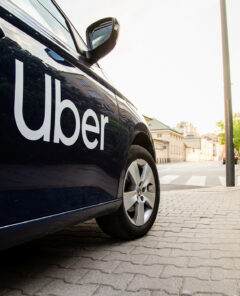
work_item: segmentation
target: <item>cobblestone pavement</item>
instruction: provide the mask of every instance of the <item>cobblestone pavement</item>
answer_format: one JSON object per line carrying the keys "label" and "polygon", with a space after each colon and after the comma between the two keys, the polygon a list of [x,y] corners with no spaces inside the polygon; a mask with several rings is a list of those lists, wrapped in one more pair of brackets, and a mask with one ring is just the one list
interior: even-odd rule
{"label": "cobblestone pavement", "polygon": [[180,295],[184,296],[195,295],[227,295],[231,296],[240,295],[240,189],[224,189],[213,188],[198,190],[163,192],[161,200],[161,204],[157,220],[149,234],[138,240],[127,242],[115,240],[103,234],[97,226],[94,221],[89,221],[36,241],[0,253],[0,295],[13,296],[31,295],[48,296],[52,295],[64,296],[87,295],[102,296],[155,296]]}

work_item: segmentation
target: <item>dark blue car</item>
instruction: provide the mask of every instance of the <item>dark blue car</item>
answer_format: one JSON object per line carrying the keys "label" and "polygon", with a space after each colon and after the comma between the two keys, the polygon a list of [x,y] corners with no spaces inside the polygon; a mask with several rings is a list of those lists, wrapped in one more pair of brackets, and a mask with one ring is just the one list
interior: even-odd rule
{"label": "dark blue car", "polygon": [[155,161],[155,154],[152,139],[146,123],[133,105],[121,93],[108,83],[97,61],[113,49],[117,41],[119,30],[119,24],[115,18],[105,18],[89,26],[86,31],[87,46],[73,26],[55,2],[50,0],[0,0],[0,185],[0,250],[58,230],[66,226],[95,217],[101,229],[111,236],[127,239],[133,239],[144,235],[151,227],[156,217],[159,204],[159,181]]}

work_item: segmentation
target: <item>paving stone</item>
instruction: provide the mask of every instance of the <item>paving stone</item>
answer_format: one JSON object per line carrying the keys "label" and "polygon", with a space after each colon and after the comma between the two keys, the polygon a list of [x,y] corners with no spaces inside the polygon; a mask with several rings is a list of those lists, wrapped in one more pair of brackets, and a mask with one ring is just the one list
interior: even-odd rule
{"label": "paving stone", "polygon": [[[128,254],[133,250],[136,245],[137,247],[139,243],[140,245],[140,239],[138,243],[137,241],[135,244],[135,246],[130,242],[124,243],[118,244],[120,243],[114,244],[103,244],[103,245],[98,247],[96,251],[96,245],[92,244],[93,245],[85,245],[84,248],[85,250],[89,250],[94,252],[104,250],[103,252],[107,252],[107,254],[106,254],[100,258],[96,258],[99,259],[105,258],[103,257],[108,254],[112,251],[114,251],[119,252],[124,254]],[[96,259],[95,257],[94,259]]]}
{"label": "paving stone", "polygon": [[234,267],[234,263],[233,259],[227,259],[223,258],[217,259],[207,259],[192,257],[189,262],[188,266],[191,267],[221,267],[225,269],[233,269]]}
{"label": "paving stone", "polygon": [[186,251],[192,250],[192,243],[182,243],[176,242],[172,243],[166,242],[159,242],[156,247],[158,249],[166,248],[171,249],[177,249],[188,250]]}
{"label": "paving stone", "polygon": [[[111,246],[111,245],[105,248],[106,250],[111,251],[119,252],[124,254],[128,254],[132,252],[132,249],[133,251],[135,247],[130,245],[131,244],[125,243],[121,244],[123,245],[115,245]],[[140,240],[139,243],[140,244],[141,244]]]}
{"label": "paving stone", "polygon": [[165,232],[164,235],[164,237],[178,237],[187,238],[191,238],[195,237],[195,233],[182,233],[184,232],[177,233],[169,232]]}
{"label": "paving stone", "polygon": [[90,251],[85,249],[84,250],[76,251],[74,254],[75,256],[80,257],[84,257],[89,258],[95,260],[95,259],[100,260],[112,253],[109,251],[100,251],[96,248],[94,251]]}
{"label": "paving stone", "polygon": [[178,278],[164,279],[162,279],[150,278],[143,275],[136,275],[133,280],[128,287],[128,290],[134,291],[138,291],[142,289],[153,290],[164,291],[170,294],[178,294],[181,288],[183,280]]}
{"label": "paving stone", "polygon": [[129,262],[137,264],[139,264],[143,263],[146,259],[148,255],[130,254],[128,255],[117,252],[113,252],[108,255],[104,257],[104,260],[117,261],[122,261]]}
{"label": "paving stone", "polygon": [[163,266],[157,265],[138,265],[126,262],[122,262],[114,271],[114,273],[124,273],[141,274],[146,275],[150,277],[159,277],[163,269]]}
{"label": "paving stone", "polygon": [[210,258],[211,254],[210,250],[203,250],[191,251],[187,251],[183,250],[173,249],[170,256],[173,257],[191,257],[206,258]]}
{"label": "paving stone", "polygon": [[28,294],[32,294],[37,293],[38,290],[45,286],[52,281],[52,279],[44,278],[39,278],[21,277],[6,273],[5,276],[1,276],[0,287],[3,288],[14,289],[22,291],[24,293]]}
{"label": "paving stone", "polygon": [[171,251],[171,249],[160,249],[152,248],[140,247],[136,247],[132,252],[132,254],[149,255],[156,255],[166,257],[164,256],[169,256]]}
{"label": "paving stone", "polygon": [[173,266],[166,266],[164,269],[163,273],[161,274],[161,278],[181,277],[190,277],[206,280],[210,279],[210,268],[205,267],[189,268],[181,268]]}
{"label": "paving stone", "polygon": [[154,236],[163,237],[165,235],[165,231],[164,230],[162,231],[158,230],[160,231],[155,231],[150,229],[148,233],[150,234],[148,235]]}
{"label": "paving stone", "polygon": [[[98,260],[94,260],[87,258],[80,258],[79,261],[78,261],[71,266],[71,268],[76,269],[80,269],[85,268],[91,270],[99,270],[103,271],[107,273],[111,273],[119,264],[119,261],[108,261]],[[75,270],[74,272],[76,272]]]}
{"label": "paving stone", "polygon": [[179,227],[173,226],[166,226],[158,225],[154,225],[151,229],[151,231],[166,231],[176,233],[182,232],[181,231],[182,228],[178,226]]}
{"label": "paving stone", "polygon": [[160,242],[166,242],[173,243],[178,241],[180,239],[177,237],[160,237],[156,235],[155,236],[151,235],[148,234],[144,239],[143,241],[149,242],[150,240],[150,242],[154,241],[157,242],[155,241]]}
{"label": "paving stone", "polygon": [[176,296],[176,294],[170,294],[163,291],[153,291],[151,295],[152,296]]}
{"label": "paving stone", "polygon": [[240,270],[235,270],[219,268],[214,268],[212,269],[211,278],[212,280],[216,280],[233,279],[240,279]]}
{"label": "paving stone", "polygon": [[147,291],[131,292],[125,290],[125,291],[114,290],[113,288],[105,286],[101,286],[94,295],[95,296],[152,296],[151,293],[151,291]]}
{"label": "paving stone", "polygon": [[172,265],[180,267],[184,267],[187,266],[188,259],[186,256],[185,258],[183,257],[173,258],[175,257],[162,257],[154,255],[149,255],[146,260],[145,259],[144,265],[152,265],[156,264],[161,265]]}
{"label": "paving stone", "polygon": [[51,266],[47,268],[42,272],[37,274],[35,274],[35,276],[44,277],[49,277],[55,279],[61,279],[66,282],[69,283],[77,283],[79,279],[83,277],[88,271],[89,270],[83,269],[77,269],[77,270],[66,268],[60,268],[55,266]]}
{"label": "paving stone", "polygon": [[231,244],[240,244],[240,237],[238,238],[239,237],[231,238],[227,238],[225,237],[224,239],[216,238],[211,238],[211,243],[218,244],[222,244],[226,243]]}
{"label": "paving stone", "polygon": [[238,244],[223,244],[215,243],[209,244],[193,243],[192,248],[192,250],[208,250],[225,251],[236,251],[240,252],[240,245]]}
{"label": "paving stone", "polygon": [[[190,223],[187,221],[183,221],[185,222],[181,224],[181,228],[186,229],[184,228],[189,229],[196,229],[198,224],[196,223],[191,223],[190,221]],[[170,226],[171,228],[172,223]]]}
{"label": "paving stone", "polygon": [[[71,264],[72,266],[73,262],[78,260],[78,258],[73,256],[73,254],[69,257],[60,256],[48,255],[41,255],[40,253],[40,255],[37,262],[35,262],[36,267],[37,266],[41,264],[50,265],[56,265],[63,268],[68,268]],[[43,258],[40,257],[44,256],[43,257]]]}
{"label": "paving stone", "polygon": [[135,247],[138,247],[142,246],[140,247],[154,248],[158,245],[158,241],[153,240],[155,241],[149,239],[148,241],[143,240],[141,241],[135,241],[135,240],[129,243],[131,245]]}
{"label": "paving stone", "polygon": [[211,238],[200,238],[202,239],[196,238],[178,238],[177,242],[178,241],[180,243],[193,243],[198,244],[196,243],[205,244],[210,244],[211,242]]}
{"label": "paving stone", "polygon": [[92,296],[99,286],[95,285],[75,285],[62,282],[64,281],[59,280],[55,280],[48,285],[46,286],[39,292],[35,295],[44,296],[52,295],[63,296],[78,296],[82,295],[87,296]]}
{"label": "paving stone", "polygon": [[182,292],[182,293],[186,293],[184,292],[187,291],[191,293],[190,295],[194,295],[196,294],[198,295],[202,293],[206,294],[217,293],[231,296],[234,295],[240,295],[238,294],[238,290],[237,281],[232,280],[212,281],[207,281],[199,280],[191,278],[188,278],[184,280],[184,282]]}
{"label": "paving stone", "polygon": [[78,282],[83,285],[88,284],[94,284],[107,285],[120,290],[125,290],[130,281],[133,279],[134,275],[130,274],[106,274],[99,271],[92,270],[84,277]]}
{"label": "paving stone", "polygon": [[215,250],[211,252],[211,256],[213,259],[224,258],[239,258],[240,260],[240,252],[236,251],[223,251]]}
{"label": "paving stone", "polygon": [[235,236],[234,234],[230,235],[231,234],[219,233],[209,233],[205,232],[207,233],[197,233],[195,234],[196,238],[208,238],[219,239],[230,238],[234,238]]}
{"label": "paving stone", "polygon": [[234,266],[236,269],[240,269],[240,258],[232,258],[234,265]]}

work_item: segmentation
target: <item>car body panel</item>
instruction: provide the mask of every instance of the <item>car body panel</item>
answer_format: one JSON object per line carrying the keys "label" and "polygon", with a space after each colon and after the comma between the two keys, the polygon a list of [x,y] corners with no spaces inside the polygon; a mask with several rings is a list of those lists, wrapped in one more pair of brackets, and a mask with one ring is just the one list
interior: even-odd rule
{"label": "car body panel", "polygon": [[116,200],[88,207],[70,211],[50,216],[46,216],[41,218],[30,220],[20,223],[10,225],[0,228],[0,236],[1,242],[0,247],[0,251],[5,249],[28,241],[34,239],[44,236],[62,229],[65,227],[73,225],[84,221],[90,218],[95,217],[102,216],[110,213],[117,210],[121,204],[121,199]]}
{"label": "car body panel", "polygon": [[[90,66],[80,53],[74,51],[41,26],[25,13],[6,0],[0,0],[0,25],[5,36],[0,41],[0,132],[1,144],[0,167],[0,237],[5,239],[9,233],[9,246],[48,232],[48,226],[50,232],[77,221],[82,221],[115,209],[121,204],[122,190],[122,181],[129,148],[138,134],[143,134],[151,141],[150,133],[146,125],[133,106],[103,78],[97,65]],[[29,222],[29,230],[21,241],[21,233]],[[33,230],[32,223],[38,227],[39,231]],[[42,222],[52,220],[54,224]],[[64,217],[68,217],[64,225]],[[5,241],[4,248],[8,246]]]}

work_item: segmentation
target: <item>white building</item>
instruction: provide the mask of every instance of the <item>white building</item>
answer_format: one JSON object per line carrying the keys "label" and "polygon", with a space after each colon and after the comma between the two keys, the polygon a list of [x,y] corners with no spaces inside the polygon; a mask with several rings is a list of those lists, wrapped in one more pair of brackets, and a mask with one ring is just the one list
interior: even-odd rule
{"label": "white building", "polygon": [[168,157],[167,162],[178,162],[185,161],[185,159],[184,138],[182,134],[166,125],[156,119],[153,119],[148,122],[151,133],[154,140],[160,140],[165,142],[164,148],[169,150],[164,153],[167,153]]}
{"label": "white building", "polygon": [[175,128],[175,130],[176,130],[184,135],[184,137],[187,136],[199,136],[198,131],[197,133],[197,128],[191,123],[183,121],[179,122]]}

